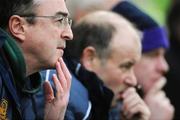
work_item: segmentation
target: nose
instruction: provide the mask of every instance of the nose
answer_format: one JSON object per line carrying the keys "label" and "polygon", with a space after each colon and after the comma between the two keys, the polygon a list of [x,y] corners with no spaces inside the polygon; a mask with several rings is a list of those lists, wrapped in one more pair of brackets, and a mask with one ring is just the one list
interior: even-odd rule
{"label": "nose", "polygon": [[157,63],[157,67],[158,71],[162,73],[162,74],[167,72],[169,69],[169,65],[168,65],[166,60],[165,60],[164,56],[160,56]]}
{"label": "nose", "polygon": [[125,80],[126,84],[130,86],[136,86],[137,84],[137,80],[134,73],[134,72],[133,68],[129,73],[126,74],[128,74]]}
{"label": "nose", "polygon": [[65,40],[72,40],[73,38],[73,33],[71,28],[69,24],[63,31],[61,35],[63,35],[61,37]]}

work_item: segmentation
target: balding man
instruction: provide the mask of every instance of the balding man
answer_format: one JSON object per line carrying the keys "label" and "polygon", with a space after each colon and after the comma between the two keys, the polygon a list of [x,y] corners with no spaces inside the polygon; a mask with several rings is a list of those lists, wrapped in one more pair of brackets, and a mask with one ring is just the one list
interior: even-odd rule
{"label": "balding man", "polygon": [[[140,38],[137,32],[133,26],[122,17],[114,13],[109,12],[99,11],[100,12],[95,12],[85,16],[75,25],[74,29],[74,41],[69,42],[67,50],[69,57],[79,60],[82,65],[81,67],[79,64],[72,63],[71,65],[76,67],[70,67],[71,70],[83,84],[88,90],[92,106],[91,114],[92,118],[97,119],[109,119],[109,111],[111,107],[117,106],[120,100],[122,102],[121,107],[122,112],[122,116],[129,119],[134,119],[136,116],[138,119],[149,120],[150,112],[148,108],[145,104],[143,100],[139,97],[134,88],[137,83],[137,81],[134,75],[133,67],[138,60],[140,59],[141,55],[141,47]],[[74,99],[74,102],[79,101],[78,99]]]}

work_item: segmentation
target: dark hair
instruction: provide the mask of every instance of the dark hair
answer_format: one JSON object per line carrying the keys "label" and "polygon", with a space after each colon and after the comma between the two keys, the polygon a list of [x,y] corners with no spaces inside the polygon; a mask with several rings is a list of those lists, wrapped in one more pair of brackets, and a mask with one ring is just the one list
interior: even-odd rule
{"label": "dark hair", "polygon": [[179,33],[180,27],[180,11],[179,13],[180,9],[180,1],[178,0],[177,1],[173,3],[169,10],[169,12],[167,18],[167,24],[169,31],[170,40],[173,41],[175,41],[179,43],[180,45],[180,31]]}
{"label": "dark hair", "polygon": [[34,2],[33,0],[0,0],[0,27],[4,29],[6,29],[8,25],[9,20],[12,15],[20,15],[29,14],[33,14]]}
{"label": "dark hair", "polygon": [[68,41],[67,44],[66,53],[66,57],[68,57],[70,56],[76,59],[80,59],[81,56],[83,51],[87,46],[91,46],[95,48],[97,52],[97,54],[100,58],[104,58],[107,57],[110,51],[109,45],[115,31],[115,27],[112,25],[108,23],[103,24],[97,23],[89,23],[84,21],[84,22],[81,23],[74,27],[73,26],[74,41]]}

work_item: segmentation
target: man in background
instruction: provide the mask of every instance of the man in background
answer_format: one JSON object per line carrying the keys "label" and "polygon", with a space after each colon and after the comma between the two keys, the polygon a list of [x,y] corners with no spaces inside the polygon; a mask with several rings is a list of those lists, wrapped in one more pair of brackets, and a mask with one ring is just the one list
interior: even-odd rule
{"label": "man in background", "polygon": [[109,119],[109,112],[111,108],[115,106],[121,101],[122,105],[121,109],[123,113],[121,115],[119,111],[119,117],[122,116],[129,119],[135,119],[136,117],[139,119],[148,120],[150,115],[149,109],[144,102],[136,92],[133,86],[136,86],[137,82],[134,74],[133,67],[138,60],[140,59],[141,53],[140,37],[134,27],[122,17],[110,12],[101,12],[95,12],[85,16],[79,21],[75,25],[73,30],[74,32],[74,42],[69,42],[67,47],[67,51],[70,58],[73,58],[79,61],[82,65],[74,68],[72,67],[70,68],[73,74],[75,74],[78,78],[88,90],[91,102],[92,102],[92,119]]}
{"label": "man in background", "polygon": [[169,47],[167,36],[165,30],[165,28],[159,26],[151,17],[144,13],[139,9],[132,4],[126,1],[125,1],[116,5],[112,10],[122,15],[130,21],[137,27],[139,31],[141,31],[143,36],[141,41],[142,45],[142,57],[139,62],[135,65],[135,74],[137,78],[138,84],[142,89],[141,94],[144,100],[150,109],[151,111],[151,115],[150,120],[173,120],[174,110],[173,104],[172,106],[168,97],[166,97],[165,93],[162,89],[164,86],[166,82],[164,75],[168,70],[168,65],[164,57],[166,49]]}

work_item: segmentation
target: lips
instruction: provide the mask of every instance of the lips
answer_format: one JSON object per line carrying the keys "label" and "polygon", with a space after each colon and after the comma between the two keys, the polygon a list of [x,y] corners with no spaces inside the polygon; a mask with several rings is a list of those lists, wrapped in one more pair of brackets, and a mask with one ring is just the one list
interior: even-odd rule
{"label": "lips", "polygon": [[64,51],[65,47],[57,47],[57,50],[60,51],[60,55],[63,55],[64,53]]}
{"label": "lips", "polygon": [[57,49],[65,50],[63,49],[65,49],[64,45],[63,47],[57,47]]}

